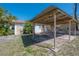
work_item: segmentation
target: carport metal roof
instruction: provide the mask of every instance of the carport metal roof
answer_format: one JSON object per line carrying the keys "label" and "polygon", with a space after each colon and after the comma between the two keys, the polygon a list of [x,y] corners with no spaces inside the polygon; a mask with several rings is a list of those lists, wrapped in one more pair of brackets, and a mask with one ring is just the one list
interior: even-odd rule
{"label": "carport metal roof", "polygon": [[53,25],[54,21],[54,13],[56,16],[56,24],[64,24],[69,23],[70,19],[72,22],[78,22],[74,19],[72,18],[74,17],[69,16],[67,13],[60,9],[56,7],[51,6],[49,7],[44,10],[38,15],[31,20],[31,22],[35,23],[46,24]]}

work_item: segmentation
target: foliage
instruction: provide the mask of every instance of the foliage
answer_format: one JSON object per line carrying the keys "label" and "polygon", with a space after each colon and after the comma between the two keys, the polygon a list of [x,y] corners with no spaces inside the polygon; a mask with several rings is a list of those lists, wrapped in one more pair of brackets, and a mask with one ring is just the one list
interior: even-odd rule
{"label": "foliage", "polygon": [[16,18],[16,17],[12,15],[6,10],[2,8],[0,8],[0,35],[6,35],[11,34],[12,30],[11,28],[10,30],[10,26],[14,25],[13,24],[13,20],[17,19]]}
{"label": "foliage", "polygon": [[26,22],[24,28],[24,34],[31,34],[32,32],[32,24],[30,22]]}

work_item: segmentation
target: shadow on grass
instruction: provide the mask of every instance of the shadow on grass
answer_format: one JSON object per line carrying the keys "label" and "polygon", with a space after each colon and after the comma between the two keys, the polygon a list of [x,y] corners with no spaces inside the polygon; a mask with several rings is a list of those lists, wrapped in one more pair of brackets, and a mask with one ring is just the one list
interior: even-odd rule
{"label": "shadow on grass", "polygon": [[[49,37],[45,35],[35,35],[33,39],[32,35],[24,35],[22,36],[22,39],[25,48],[26,47],[49,39]],[[42,39],[39,38],[41,37]],[[47,38],[48,38],[48,39]],[[39,39],[40,39],[40,40]]]}
{"label": "shadow on grass", "polygon": [[35,43],[33,41],[32,39],[32,35],[22,35],[22,40],[24,47],[26,47]]}
{"label": "shadow on grass", "polygon": [[[32,35],[22,35],[22,39],[24,46],[25,47],[38,43],[48,40],[50,40],[54,38],[53,32],[50,33],[52,34],[48,34],[47,32],[47,34],[35,35],[33,39]],[[68,35],[68,33],[58,33],[58,31],[56,37],[58,37],[64,35]],[[73,34],[72,34],[73,36],[75,35]]]}

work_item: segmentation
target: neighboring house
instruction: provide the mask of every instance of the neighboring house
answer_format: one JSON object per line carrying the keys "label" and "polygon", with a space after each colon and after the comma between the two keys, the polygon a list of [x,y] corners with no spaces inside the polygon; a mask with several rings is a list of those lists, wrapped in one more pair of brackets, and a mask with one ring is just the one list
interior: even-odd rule
{"label": "neighboring house", "polygon": [[14,29],[14,33],[15,35],[19,35],[23,33],[24,24],[25,22],[21,20],[16,20],[18,21],[15,21]]}
{"label": "neighboring house", "polygon": [[[14,33],[14,35],[19,35],[23,34],[23,30],[25,21],[21,20],[16,20],[14,23],[14,27],[13,25],[14,29],[13,27]],[[41,33],[42,32],[42,28],[41,25],[36,25],[35,28],[35,33]],[[11,26],[11,28],[12,28],[12,27]]]}

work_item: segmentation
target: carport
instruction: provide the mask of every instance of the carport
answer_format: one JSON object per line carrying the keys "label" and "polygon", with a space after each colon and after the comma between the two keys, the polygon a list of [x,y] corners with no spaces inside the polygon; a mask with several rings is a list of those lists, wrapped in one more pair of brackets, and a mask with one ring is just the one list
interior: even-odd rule
{"label": "carport", "polygon": [[[58,25],[64,25],[67,24],[67,27],[68,27],[68,35],[69,35],[69,40],[71,40],[71,30],[72,29],[71,26],[73,26],[74,27],[74,31],[73,32],[74,32],[74,34],[76,36],[76,23],[78,22],[73,17],[69,16],[68,14],[63,11],[64,11],[56,7],[51,6],[45,9],[44,11],[43,11],[35,17],[33,18],[33,20],[30,21],[32,22],[33,25],[33,38],[35,34],[34,29],[36,28],[34,26],[35,26],[35,24],[41,24],[42,25],[42,29],[43,31],[46,31],[44,30],[45,27],[43,27],[49,25],[51,29],[51,31],[53,30],[53,33],[54,33],[54,50],[56,48],[56,35],[58,35],[56,34],[57,32],[56,30],[57,30],[57,27]],[[73,25],[74,25],[74,26]],[[52,27],[53,27],[53,28]]]}

